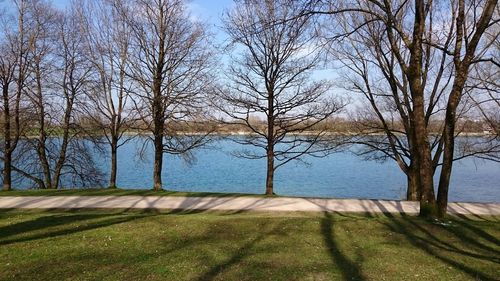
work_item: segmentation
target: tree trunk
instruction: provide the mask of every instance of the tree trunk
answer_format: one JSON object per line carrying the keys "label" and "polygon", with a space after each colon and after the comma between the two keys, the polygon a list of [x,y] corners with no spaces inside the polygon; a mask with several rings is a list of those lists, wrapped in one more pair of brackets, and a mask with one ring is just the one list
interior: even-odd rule
{"label": "tree trunk", "polygon": [[274,168],[274,161],[273,148],[268,148],[267,155],[267,167],[266,186],[266,190],[265,194],[268,195],[273,195],[274,193],[273,188]]}
{"label": "tree trunk", "polygon": [[45,125],[45,107],[43,98],[41,77],[39,65],[39,61],[36,61],[36,92],[37,106],[39,107],[38,118],[39,125],[40,129],[38,143],[37,147],[37,151],[39,159],[44,175],[44,183],[43,187],[50,189],[52,188],[52,176],[49,162],[46,151],[46,147],[47,137]]}
{"label": "tree trunk", "polygon": [[415,136],[415,149],[418,153],[418,164],[420,179],[421,194],[420,203],[420,215],[426,217],[431,216],[435,216],[436,208],[436,202],[434,192],[433,176],[434,172],[430,145],[428,137],[427,125],[425,117],[425,110],[424,91],[422,67],[423,47],[423,37],[426,19],[425,4],[423,0],[415,0],[415,17],[413,31],[413,40],[410,49],[410,60],[406,74],[408,78],[413,103],[412,120]]}
{"label": "tree trunk", "polygon": [[12,158],[11,139],[10,116],[9,99],[8,90],[8,86],[4,84],[3,89],[4,115],[3,122],[4,122],[3,126],[4,134],[4,156],[3,179],[3,190],[7,191],[11,190],[11,172]]}
{"label": "tree trunk", "polygon": [[449,186],[452,169],[453,160],[454,156],[455,132],[455,119],[456,105],[458,104],[458,100],[455,101],[453,94],[449,101],[445,121],[445,126],[443,136],[444,145],[443,148],[443,163],[440,176],[437,201],[438,201],[438,208],[437,212],[439,218],[443,218],[446,214],[447,210],[448,196]]}
{"label": "tree trunk", "polygon": [[266,151],[267,163],[266,190],[265,195],[273,195],[274,193],[273,189],[274,177],[274,146],[275,144],[274,133],[274,84],[272,81],[267,81],[266,83],[268,91],[268,95],[267,99],[268,105],[268,111],[269,109],[267,120],[267,147]]}
{"label": "tree trunk", "polygon": [[[7,151],[7,147],[6,150],[4,154],[4,160],[3,179],[3,190],[6,191],[10,191],[12,187],[11,186],[11,169],[12,155],[10,151]],[[5,144],[7,144],[7,141],[5,141]]]}
{"label": "tree trunk", "polygon": [[437,202],[437,213],[439,218],[443,218],[446,214],[447,211],[448,195],[450,180],[454,158],[455,133],[456,117],[456,111],[461,98],[461,94],[466,80],[467,69],[463,69],[459,67],[457,73],[448,102],[446,111],[444,128],[443,133],[443,160],[439,182]]}
{"label": "tree trunk", "polygon": [[117,188],[116,182],[117,174],[117,145],[118,139],[114,136],[112,137],[111,150],[111,168],[110,175],[109,188]]}
{"label": "tree trunk", "polygon": [[434,171],[431,154],[430,144],[428,138],[427,129],[424,122],[423,113],[421,118],[415,118],[420,120],[416,124],[416,129],[417,147],[419,151],[419,166],[420,196],[420,216],[427,217],[432,217],[436,216],[437,207],[435,198],[433,177]]}
{"label": "tree trunk", "polygon": [[153,84],[153,92],[155,96],[152,103],[153,121],[154,125],[153,129],[154,143],[154,158],[153,185],[153,189],[156,191],[162,190],[162,177],[161,179],[163,156],[163,145],[164,123],[164,112],[160,90],[160,79],[156,78]]}
{"label": "tree trunk", "polygon": [[163,150],[163,139],[162,135],[155,135],[154,140],[155,155],[154,162],[154,169],[153,173],[154,183],[153,189],[156,191],[162,190],[162,183],[161,174],[162,170]]}
{"label": "tree trunk", "polygon": [[62,170],[66,161],[66,157],[68,145],[69,145],[70,137],[71,116],[72,112],[74,103],[74,99],[76,95],[75,91],[71,89],[70,93],[70,97],[67,92],[65,93],[66,97],[66,106],[63,119],[63,131],[61,147],[59,153],[59,154],[54,170],[53,182],[51,188],[54,189],[58,189],[61,181]]}
{"label": "tree trunk", "polygon": [[409,84],[412,85],[413,104],[414,108],[412,115],[413,115],[413,124],[415,132],[415,149],[417,156],[417,165],[420,190],[420,215],[426,217],[435,217],[437,209],[434,190],[434,184],[433,180],[434,170],[432,159],[431,149],[428,137],[428,132],[425,118],[423,89],[419,79],[416,79]]}
{"label": "tree trunk", "polygon": [[447,106],[445,120],[445,125],[443,133],[444,144],[443,161],[440,177],[438,193],[438,216],[441,218],[445,216],[447,209],[449,185],[452,169],[454,154],[455,135],[456,113],[468,75],[469,69],[474,57],[474,54],[482,36],[485,32],[489,25],[498,2],[497,0],[491,0],[487,1],[482,11],[481,17],[474,28],[475,31],[472,37],[467,43],[465,47],[465,54],[461,61],[462,53],[461,53],[464,34],[462,27],[465,21],[465,0],[458,1],[458,13],[456,21],[457,30],[455,46],[454,62],[456,73],[454,81]]}
{"label": "tree trunk", "polygon": [[407,193],[406,200],[411,201],[419,201],[420,199],[420,191],[419,174],[418,165],[414,163],[411,163],[407,174]]}

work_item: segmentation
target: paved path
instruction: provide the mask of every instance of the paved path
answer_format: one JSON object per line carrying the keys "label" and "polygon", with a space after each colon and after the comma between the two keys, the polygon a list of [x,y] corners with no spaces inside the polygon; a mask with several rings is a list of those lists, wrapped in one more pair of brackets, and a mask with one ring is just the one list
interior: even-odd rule
{"label": "paved path", "polygon": [[[196,197],[158,196],[18,196],[8,196],[0,198],[0,209],[20,208],[33,209],[46,209],[59,208],[63,209],[80,208],[107,208],[130,209],[168,209],[191,210],[223,210],[288,211],[325,212],[351,212],[374,213],[395,213],[416,214],[419,210],[418,202],[400,201],[378,200],[337,199],[298,198],[282,197],[273,198],[245,197]],[[494,215],[500,215],[500,204],[466,203],[449,203],[448,212],[455,214]]]}

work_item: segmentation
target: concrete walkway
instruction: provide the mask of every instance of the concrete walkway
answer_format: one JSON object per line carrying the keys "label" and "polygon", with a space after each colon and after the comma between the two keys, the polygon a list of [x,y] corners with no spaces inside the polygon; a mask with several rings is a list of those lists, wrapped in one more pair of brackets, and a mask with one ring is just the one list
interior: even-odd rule
{"label": "concrete walkway", "polygon": [[[301,198],[279,197],[275,198],[243,197],[196,197],[158,196],[18,196],[0,197],[0,209],[20,208],[25,209],[49,209],[96,208],[125,209],[161,209],[196,210],[267,211],[290,211],[313,212],[345,212],[368,213],[394,213],[417,214],[419,210],[419,202],[379,200],[335,199]],[[450,203],[447,211],[451,214],[490,215],[500,215],[500,204],[468,203]]]}

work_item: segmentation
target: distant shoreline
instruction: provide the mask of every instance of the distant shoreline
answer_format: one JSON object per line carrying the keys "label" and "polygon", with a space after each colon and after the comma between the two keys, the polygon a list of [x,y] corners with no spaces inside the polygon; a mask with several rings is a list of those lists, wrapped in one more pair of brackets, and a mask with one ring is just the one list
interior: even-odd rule
{"label": "distant shoreline", "polygon": [[[289,133],[289,135],[306,136],[313,136],[319,134],[326,136],[382,136],[386,133],[365,133],[343,132],[329,132],[307,131],[309,132],[293,133]],[[239,131],[232,131],[230,132],[216,132],[212,133],[206,132],[193,132],[180,134],[178,135],[195,136],[207,135],[224,136],[244,136],[259,135],[253,132]],[[492,132],[467,132],[463,133],[460,133],[456,136],[476,136],[481,137],[492,136],[496,135]],[[153,134],[151,133],[126,132],[122,135],[135,136],[143,135],[146,136],[150,136]],[[429,136],[434,136],[439,135],[436,133],[430,133]],[[398,136],[402,136],[405,134],[399,133],[393,133]]]}
{"label": "distant shoreline", "polygon": [[[344,136],[348,137],[357,136],[384,136],[386,133],[365,133],[343,132],[329,132],[307,131],[309,132],[294,133],[290,133],[287,135],[294,136],[314,136],[319,134],[322,136]],[[244,136],[257,136],[258,134],[252,132],[238,131],[232,131],[228,132],[215,132],[211,133],[207,132],[199,132],[179,133],[179,135],[190,136],[200,136],[207,135],[223,137]],[[460,133],[456,136],[461,137],[486,137],[495,136],[494,132],[466,132],[464,133]],[[131,131],[123,132],[123,136],[152,136],[153,134],[148,132],[146,133],[142,133]],[[38,135],[31,135],[24,138],[33,139],[38,138]],[[392,133],[395,135],[400,136],[405,136],[401,133]],[[436,133],[430,133],[429,136],[434,136],[439,135]],[[96,134],[93,136],[104,136],[104,134]],[[60,135],[54,135],[53,138]]]}

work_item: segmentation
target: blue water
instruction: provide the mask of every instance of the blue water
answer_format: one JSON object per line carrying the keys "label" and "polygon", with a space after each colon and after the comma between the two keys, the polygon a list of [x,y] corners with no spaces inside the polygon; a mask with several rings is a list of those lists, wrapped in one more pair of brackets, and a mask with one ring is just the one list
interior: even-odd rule
{"label": "blue water", "polygon": [[[307,158],[308,165],[292,162],[278,169],[275,175],[275,192],[280,195],[344,198],[401,199],[405,197],[406,189],[406,178],[394,162],[390,161],[382,163],[364,160],[348,152],[341,152],[322,158]],[[165,189],[180,191],[222,192],[253,193],[260,194],[264,192],[265,180],[265,160],[250,160],[233,157],[231,153],[243,147],[228,140],[221,140],[211,149],[202,149],[195,152],[196,161],[190,164],[178,157],[165,155],[162,177]],[[500,164],[470,158],[459,161],[454,165],[449,196],[450,201],[486,202],[500,202]],[[118,183],[119,188],[151,189],[152,185],[152,147],[146,148],[145,159],[139,159],[137,150],[142,145],[135,141],[130,141],[118,150]],[[99,162],[106,172],[109,160],[100,156]]]}

